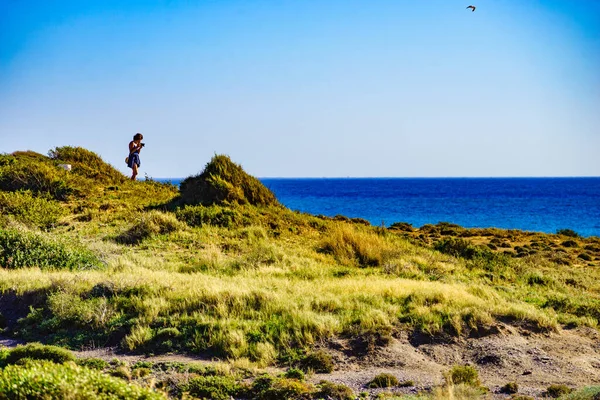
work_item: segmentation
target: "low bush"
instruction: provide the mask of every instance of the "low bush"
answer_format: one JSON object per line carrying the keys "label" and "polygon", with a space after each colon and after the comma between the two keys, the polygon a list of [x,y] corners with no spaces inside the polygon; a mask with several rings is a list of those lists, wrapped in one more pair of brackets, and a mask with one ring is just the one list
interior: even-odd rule
{"label": "low bush", "polygon": [[88,368],[102,371],[103,370],[109,366],[108,362],[102,359],[98,358],[82,358],[76,360],[76,363],[81,366],[84,367]]}
{"label": "low bush", "polygon": [[509,394],[513,394],[518,392],[518,384],[515,382],[510,382],[500,388],[500,392],[502,393]]}
{"label": "low bush", "polygon": [[6,359],[8,356],[10,352],[10,350],[6,348],[2,347],[0,347],[0,368],[3,368],[6,364]]}
{"label": "low bush", "polygon": [[144,239],[163,234],[167,234],[176,231],[185,229],[185,226],[172,214],[163,213],[158,211],[150,211],[142,215],[138,222],[135,223],[131,228],[119,235],[116,239],[118,243],[135,245],[141,243]]}
{"label": "low bush", "polygon": [[305,375],[303,371],[299,369],[295,368],[290,368],[284,375],[285,378],[292,379],[296,379],[302,381],[305,379]]}
{"label": "low bush", "polygon": [[190,380],[187,386],[187,390],[190,395],[200,398],[206,398],[216,400],[229,400],[232,396],[236,396],[240,388],[240,386],[233,377],[219,376],[200,376]]}
{"label": "low bush", "polygon": [[58,202],[39,197],[33,196],[31,191],[20,191],[18,192],[0,192],[0,214],[11,215],[17,220],[27,225],[46,229],[54,226],[61,217],[65,214],[65,210]]}
{"label": "low bush", "polygon": [[275,195],[256,178],[246,173],[240,165],[233,163],[227,155],[215,155],[207,164],[204,169],[199,175],[186,178],[180,185],[181,201],[185,204],[198,204],[207,205],[229,203],[248,204],[259,206],[279,205]]}
{"label": "low bush", "polygon": [[97,154],[81,147],[63,146],[49,151],[49,157],[57,163],[72,164],[71,174],[76,174],[92,180],[106,184],[116,184],[124,182],[126,178],[122,173],[106,162]]}
{"label": "low bush", "polygon": [[152,373],[152,369],[148,368],[138,368],[133,370],[131,376],[136,379],[141,378],[148,376]]}
{"label": "low bush", "polygon": [[558,230],[557,230],[556,234],[575,238],[579,238],[581,237],[578,233],[573,230],[569,229],[560,229]]}
{"label": "low bush", "polygon": [[347,386],[342,384],[338,384],[326,381],[321,381],[318,386],[318,390],[315,394],[315,398],[320,399],[343,400],[352,400],[356,398],[356,395],[352,389]]}
{"label": "low bush", "polygon": [[7,191],[30,191],[38,195],[45,194],[57,200],[66,200],[70,195],[74,194],[78,191],[72,184],[67,172],[49,163],[37,162],[28,162],[23,160],[19,160],[15,162],[0,168],[0,190]]}
{"label": "low bush", "polygon": [[201,227],[207,225],[223,227],[227,228],[238,225],[241,221],[242,217],[238,211],[232,208],[227,208],[219,206],[206,206],[199,205],[195,206],[185,206],[184,208],[176,210],[176,215],[177,219],[184,222],[191,227]]}
{"label": "low bush", "polygon": [[399,383],[398,379],[394,375],[387,373],[382,373],[375,376],[367,385],[367,387],[372,388],[384,388],[397,386]]}
{"label": "low bush", "polygon": [[573,390],[573,389],[563,384],[553,384],[548,387],[544,393],[546,397],[557,398],[570,394]]}
{"label": "low bush", "polygon": [[564,247],[572,248],[576,247],[580,247],[579,246],[577,242],[573,240],[568,240],[564,241],[560,244]]}
{"label": "low bush", "polygon": [[118,365],[109,371],[108,370],[109,374],[115,377],[129,381],[132,377],[131,371],[129,367],[125,365]]}
{"label": "low bush", "polygon": [[146,400],[165,399],[163,394],[133,384],[129,384],[119,379],[109,376],[97,371],[78,366],[74,363],[57,364],[47,361],[31,361],[21,365],[10,365],[0,371],[0,397],[8,399],[26,399],[30,400],[57,399],[87,399],[91,400],[110,399],[121,399],[125,400],[142,399]]}
{"label": "low bush", "polygon": [[283,399],[294,400],[307,400],[311,399],[315,389],[312,385],[294,379],[280,378],[275,379],[269,376],[264,376],[256,379],[253,383],[248,397],[258,400],[279,400]]}
{"label": "low bush", "polygon": [[18,229],[0,229],[0,266],[11,269],[36,266],[43,269],[59,269],[78,270],[93,269],[102,267],[102,263],[96,255],[82,246],[71,244],[56,238],[51,238],[42,234]]}
{"label": "low bush", "polygon": [[300,368],[305,371],[310,371],[318,373],[331,373],[334,369],[334,364],[331,355],[323,351],[317,351],[307,355],[301,360],[300,364]]}
{"label": "low bush", "polygon": [[56,363],[63,363],[69,361],[75,361],[75,356],[68,350],[55,346],[50,346],[37,343],[31,343],[24,345],[20,345],[13,349],[10,349],[4,361],[7,364],[16,364],[20,359],[43,360],[47,360]]}
{"label": "low bush", "polygon": [[397,230],[409,232],[413,232],[415,229],[412,225],[412,224],[404,222],[396,222],[392,224],[389,227],[390,230]]}
{"label": "low bush", "polygon": [[600,386],[589,386],[584,388],[573,391],[569,394],[563,396],[562,399],[567,400],[600,400]]}
{"label": "low bush", "polygon": [[462,366],[455,366],[448,372],[446,376],[446,380],[455,385],[463,384],[476,387],[480,386],[480,383],[478,375],[478,371],[473,367],[468,365]]}
{"label": "low bush", "polygon": [[479,257],[488,258],[492,256],[493,254],[488,248],[476,246],[463,239],[448,238],[437,242],[434,244],[434,248],[442,253],[457,257],[468,259],[473,259]]}

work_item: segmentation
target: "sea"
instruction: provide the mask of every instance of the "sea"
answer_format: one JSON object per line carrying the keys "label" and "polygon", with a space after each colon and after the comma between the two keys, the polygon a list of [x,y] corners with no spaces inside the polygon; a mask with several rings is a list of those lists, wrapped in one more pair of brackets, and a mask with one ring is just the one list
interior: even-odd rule
{"label": "sea", "polygon": [[[570,229],[585,237],[594,236],[600,237],[600,177],[575,177],[571,178],[264,178],[260,179],[276,196],[281,203],[290,209],[312,214],[330,216],[342,215],[351,218],[362,218],[377,226],[388,226],[396,222],[407,222],[415,227],[442,222],[448,222],[467,227],[491,227],[553,233],[560,229]],[[157,179],[178,185],[183,179]]]}

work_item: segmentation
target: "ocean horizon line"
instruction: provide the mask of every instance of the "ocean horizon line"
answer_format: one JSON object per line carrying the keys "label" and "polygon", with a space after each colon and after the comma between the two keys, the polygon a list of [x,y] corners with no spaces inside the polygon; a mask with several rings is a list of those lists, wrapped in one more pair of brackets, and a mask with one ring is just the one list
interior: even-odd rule
{"label": "ocean horizon line", "polygon": [[[424,176],[407,177],[393,176],[377,176],[367,177],[351,176],[313,177],[292,177],[270,176],[266,176],[262,177],[255,177],[258,179],[285,179],[304,180],[327,179],[350,179],[348,180],[357,179],[600,179],[600,176],[434,176],[430,177]],[[186,177],[149,177],[150,179],[159,180],[183,180],[191,176],[197,176],[195,175],[191,175]]]}

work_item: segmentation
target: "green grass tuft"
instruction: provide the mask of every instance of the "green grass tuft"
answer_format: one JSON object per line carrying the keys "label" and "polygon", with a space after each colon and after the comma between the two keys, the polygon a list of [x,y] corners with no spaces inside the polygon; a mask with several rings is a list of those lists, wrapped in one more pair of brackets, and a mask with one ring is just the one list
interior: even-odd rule
{"label": "green grass tuft", "polygon": [[518,392],[518,384],[515,382],[510,382],[500,388],[500,392],[503,393],[509,394],[513,394]]}
{"label": "green grass tuft", "polygon": [[545,392],[545,397],[558,398],[569,394],[574,391],[573,390],[573,389],[563,384],[553,384],[548,387]]}
{"label": "green grass tuft", "polygon": [[124,244],[138,244],[145,239],[185,229],[185,225],[176,219],[174,215],[170,213],[164,213],[157,211],[152,211],[145,213],[141,213],[138,221],[130,228],[116,237],[116,242]]}
{"label": "green grass tuft", "polygon": [[321,381],[318,385],[318,391],[315,393],[314,398],[319,399],[346,400],[352,400],[356,398],[356,395],[352,389],[347,386],[343,384],[338,384],[326,381]]}
{"label": "green grass tuft", "polygon": [[330,354],[329,354],[324,351],[320,350],[306,355],[300,362],[300,367],[305,371],[310,371],[318,373],[329,373],[333,371],[335,366],[332,358]]}
{"label": "green grass tuft", "polygon": [[473,366],[467,365],[461,366],[457,365],[457,366],[452,367],[450,371],[446,374],[446,380],[450,383],[457,385],[463,384],[468,386],[479,387],[480,385],[479,377],[478,372]]}
{"label": "green grass tuft", "polygon": [[375,376],[367,385],[367,387],[372,388],[381,388],[394,387],[400,384],[396,376],[388,373],[382,373]]}

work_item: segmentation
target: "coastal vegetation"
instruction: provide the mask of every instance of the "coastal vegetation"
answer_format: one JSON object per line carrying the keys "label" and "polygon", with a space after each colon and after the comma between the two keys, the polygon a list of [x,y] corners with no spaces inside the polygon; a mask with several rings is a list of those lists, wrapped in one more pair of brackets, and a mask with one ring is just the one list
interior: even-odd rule
{"label": "coastal vegetation", "polygon": [[[73,350],[94,347],[113,347],[131,354],[182,354],[220,360],[219,369],[195,365],[125,365],[92,360],[56,359],[44,354],[59,354],[54,347],[17,348],[1,352],[0,394],[15,382],[42,382],[33,391],[72,390],[73,398],[94,398],[95,393],[114,393],[122,398],[230,398],[355,398],[352,389],[330,382],[308,382],[303,374],[329,373],[339,367],[328,349],[335,340],[347,341],[352,356],[369,356],[406,332],[415,342],[436,340],[451,343],[465,338],[493,335],[505,324],[533,333],[550,333],[577,326],[597,330],[600,312],[600,238],[584,238],[567,229],[551,234],[494,229],[469,229],[445,222],[418,228],[400,222],[388,227],[372,226],[363,220],[302,214],[283,207],[269,190],[226,156],[216,154],[201,173],[182,182],[181,188],[147,179],[133,183],[91,151],[75,147],[62,147],[51,150],[47,156],[29,151],[0,155],[0,327],[6,336]],[[423,396],[444,397],[454,390],[482,395],[477,370],[468,366],[454,366],[447,386]],[[262,375],[265,367],[287,368],[288,374]],[[399,384],[389,376],[372,384],[378,388]],[[59,164],[72,164],[71,172],[61,168]]]}

